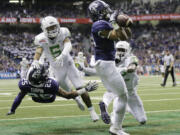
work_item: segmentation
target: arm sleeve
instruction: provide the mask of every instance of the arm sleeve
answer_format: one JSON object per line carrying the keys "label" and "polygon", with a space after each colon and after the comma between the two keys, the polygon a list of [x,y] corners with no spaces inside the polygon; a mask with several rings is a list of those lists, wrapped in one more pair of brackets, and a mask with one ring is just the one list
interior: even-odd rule
{"label": "arm sleeve", "polygon": [[97,75],[96,69],[94,68],[85,68],[87,67],[83,68],[83,70],[86,74],[91,75]]}
{"label": "arm sleeve", "polygon": [[67,56],[70,52],[72,50],[72,46],[71,42],[65,42],[64,44],[64,48],[62,52],[62,55]]}
{"label": "arm sleeve", "polygon": [[26,94],[21,92],[20,91],[17,97],[16,97],[12,105],[11,110],[12,112],[16,112],[15,111],[22,101],[22,100]]}

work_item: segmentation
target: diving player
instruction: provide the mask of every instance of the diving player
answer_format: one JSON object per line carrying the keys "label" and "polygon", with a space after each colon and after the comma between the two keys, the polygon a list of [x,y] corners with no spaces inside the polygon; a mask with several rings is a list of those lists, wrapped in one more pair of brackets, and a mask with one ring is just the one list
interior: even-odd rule
{"label": "diving player", "polygon": [[[147,120],[147,118],[144,109],[143,104],[140,98],[137,94],[137,90],[138,80],[139,80],[137,75],[136,70],[138,64],[138,60],[136,56],[135,56],[131,53],[131,49],[129,43],[125,41],[118,41],[116,45],[116,58],[115,60],[117,68],[119,73],[121,73],[125,81],[128,93],[128,104],[129,110],[128,110],[140,124],[145,124]],[[110,122],[108,117],[107,114],[107,108],[113,99],[117,98],[116,97],[112,92],[106,92],[103,97],[103,102],[100,102],[100,106],[102,119],[104,122],[108,124]]]}
{"label": "diving player", "polygon": [[74,98],[85,93],[86,92],[88,92],[96,90],[98,86],[96,82],[90,83],[87,84],[87,85],[76,91],[67,92],[60,88],[59,87],[58,83],[52,78],[50,78],[48,74],[49,74],[47,66],[43,65],[39,65],[40,67],[38,68],[34,67],[30,67],[30,68],[27,75],[27,81],[26,79],[22,79],[20,80],[18,86],[19,84],[20,91],[18,95],[15,99],[10,110],[7,114],[7,115],[11,115],[16,113],[15,112],[17,108],[21,103],[26,94],[27,95],[31,96],[33,101],[35,102],[42,103],[51,103],[55,101],[56,97],[56,95],[59,96],[69,99],[72,98]]}
{"label": "diving player", "polygon": [[109,91],[115,94],[118,97],[114,100],[113,107],[113,116],[111,119],[111,124],[112,124],[109,130],[110,133],[114,135],[129,135],[122,130],[122,124],[125,114],[125,112],[127,104],[127,90],[126,85],[123,78],[119,73],[116,68],[114,60],[115,60],[115,54],[114,41],[123,40],[127,40],[131,35],[130,30],[127,26],[126,28],[120,27],[117,29],[113,28],[111,23],[110,22],[110,17],[112,12],[108,4],[103,1],[99,0],[96,0],[91,3],[90,4],[88,8],[89,10],[90,16],[93,22],[91,30],[92,35],[94,39],[95,45],[95,55],[96,65],[95,67],[97,72],[101,79],[103,84],[106,88]]}
{"label": "diving player", "polygon": [[20,63],[21,70],[20,75],[21,79],[25,79],[26,77],[27,72],[30,64],[26,58],[22,58],[22,61]]}
{"label": "diving player", "polygon": [[[46,57],[50,64],[50,73],[52,77],[54,77],[61,87],[65,90],[71,90],[71,89],[68,82],[66,78],[68,77],[74,86],[77,90],[83,86],[83,81],[79,74],[77,69],[70,54],[72,47],[70,39],[70,33],[67,27],[60,27],[59,23],[56,18],[55,18],[51,16],[46,16],[48,17],[43,18],[41,23],[41,27],[43,31],[43,32],[36,36],[34,42],[37,47],[32,65],[36,66],[37,68],[39,65],[39,60],[41,56]],[[90,113],[91,118],[94,122],[98,120],[100,118],[99,117],[96,113],[93,107],[89,96],[87,92],[81,95],[81,96],[86,105],[87,106]],[[84,106],[78,98],[75,98],[76,101],[81,110],[84,110]]]}

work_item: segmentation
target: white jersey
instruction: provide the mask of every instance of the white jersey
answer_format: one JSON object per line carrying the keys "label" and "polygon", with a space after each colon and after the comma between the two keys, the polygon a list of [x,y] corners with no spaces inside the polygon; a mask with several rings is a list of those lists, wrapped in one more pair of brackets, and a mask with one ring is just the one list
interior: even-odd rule
{"label": "white jersey", "polygon": [[29,63],[28,60],[23,60],[20,62],[21,70],[27,70],[28,68]]}
{"label": "white jersey", "polygon": [[58,57],[61,53],[63,49],[64,48],[63,43],[66,38],[71,36],[70,31],[65,27],[61,27],[60,30],[60,32],[57,37],[53,40],[48,39],[48,38],[43,32],[36,36],[35,39],[34,44],[43,48],[43,52],[42,57],[47,58],[50,63],[51,66],[55,66],[54,62],[56,57]]}
{"label": "white jersey", "polygon": [[127,72],[123,72],[123,70],[127,69],[129,65],[134,64],[138,65],[136,64],[138,64],[138,60],[137,57],[131,54],[132,55],[127,56],[127,58],[126,58],[121,62],[116,65],[117,66],[119,73],[120,71],[124,79],[128,90],[131,89],[133,89],[137,86],[138,82],[138,77],[136,72],[128,73]]}
{"label": "white jersey", "polygon": [[170,66],[171,62],[174,62],[174,59],[172,54],[168,55],[165,55],[164,57],[164,61],[166,65],[166,66]]}
{"label": "white jersey", "polygon": [[86,58],[87,57],[82,56],[84,57],[80,57],[78,56],[76,57],[75,58],[75,63],[80,64],[81,68],[82,67],[86,66],[84,65]]}

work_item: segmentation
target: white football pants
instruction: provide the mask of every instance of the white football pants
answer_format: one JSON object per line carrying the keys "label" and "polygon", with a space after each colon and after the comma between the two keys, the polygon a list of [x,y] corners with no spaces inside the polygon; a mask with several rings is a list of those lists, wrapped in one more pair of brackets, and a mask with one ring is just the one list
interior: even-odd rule
{"label": "white football pants", "polygon": [[114,103],[113,104],[113,118],[111,118],[112,125],[120,129],[122,128],[122,124],[125,114],[126,107],[127,103],[127,89],[124,80],[117,70],[114,61],[108,61],[98,60],[95,67],[98,75],[99,75],[101,79],[103,84],[109,92],[111,92],[117,96],[117,97]]}
{"label": "white football pants", "polygon": [[69,56],[64,58],[63,61],[63,66],[60,66],[56,67],[50,66],[50,76],[55,78],[56,80],[64,90],[69,90],[70,87],[71,89],[71,85],[69,81],[68,82],[68,78],[76,89],[77,88],[82,87],[84,83],[83,80],[79,74],[79,72],[77,68],[76,68],[73,60],[71,56],[69,54]]}
{"label": "white football pants", "polygon": [[[134,117],[138,122],[142,122],[147,120],[147,119],[144,109],[143,104],[140,98],[137,93],[137,90],[138,78],[136,74],[132,74],[129,76],[125,77],[125,80],[128,78],[130,78],[129,80],[125,81],[127,88],[128,92],[128,106],[130,109],[129,111]],[[109,106],[109,105],[112,101],[112,100],[116,98],[116,94],[115,96],[112,92],[106,92],[103,96],[103,103],[104,101],[107,107]]]}

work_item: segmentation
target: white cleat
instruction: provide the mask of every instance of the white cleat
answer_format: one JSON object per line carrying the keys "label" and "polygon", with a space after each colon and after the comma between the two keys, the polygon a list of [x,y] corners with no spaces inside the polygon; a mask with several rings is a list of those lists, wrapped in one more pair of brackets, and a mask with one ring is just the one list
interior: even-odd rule
{"label": "white cleat", "polygon": [[80,110],[84,111],[85,109],[85,108],[80,98],[81,97],[77,97],[73,100],[75,100]]}
{"label": "white cleat", "polygon": [[117,128],[114,128],[112,125],[109,130],[109,133],[112,135],[131,135],[125,132],[121,129],[121,130]]}
{"label": "white cleat", "polygon": [[97,114],[94,110],[94,109],[90,111],[90,115],[93,122],[95,122],[99,120],[99,116]]}

